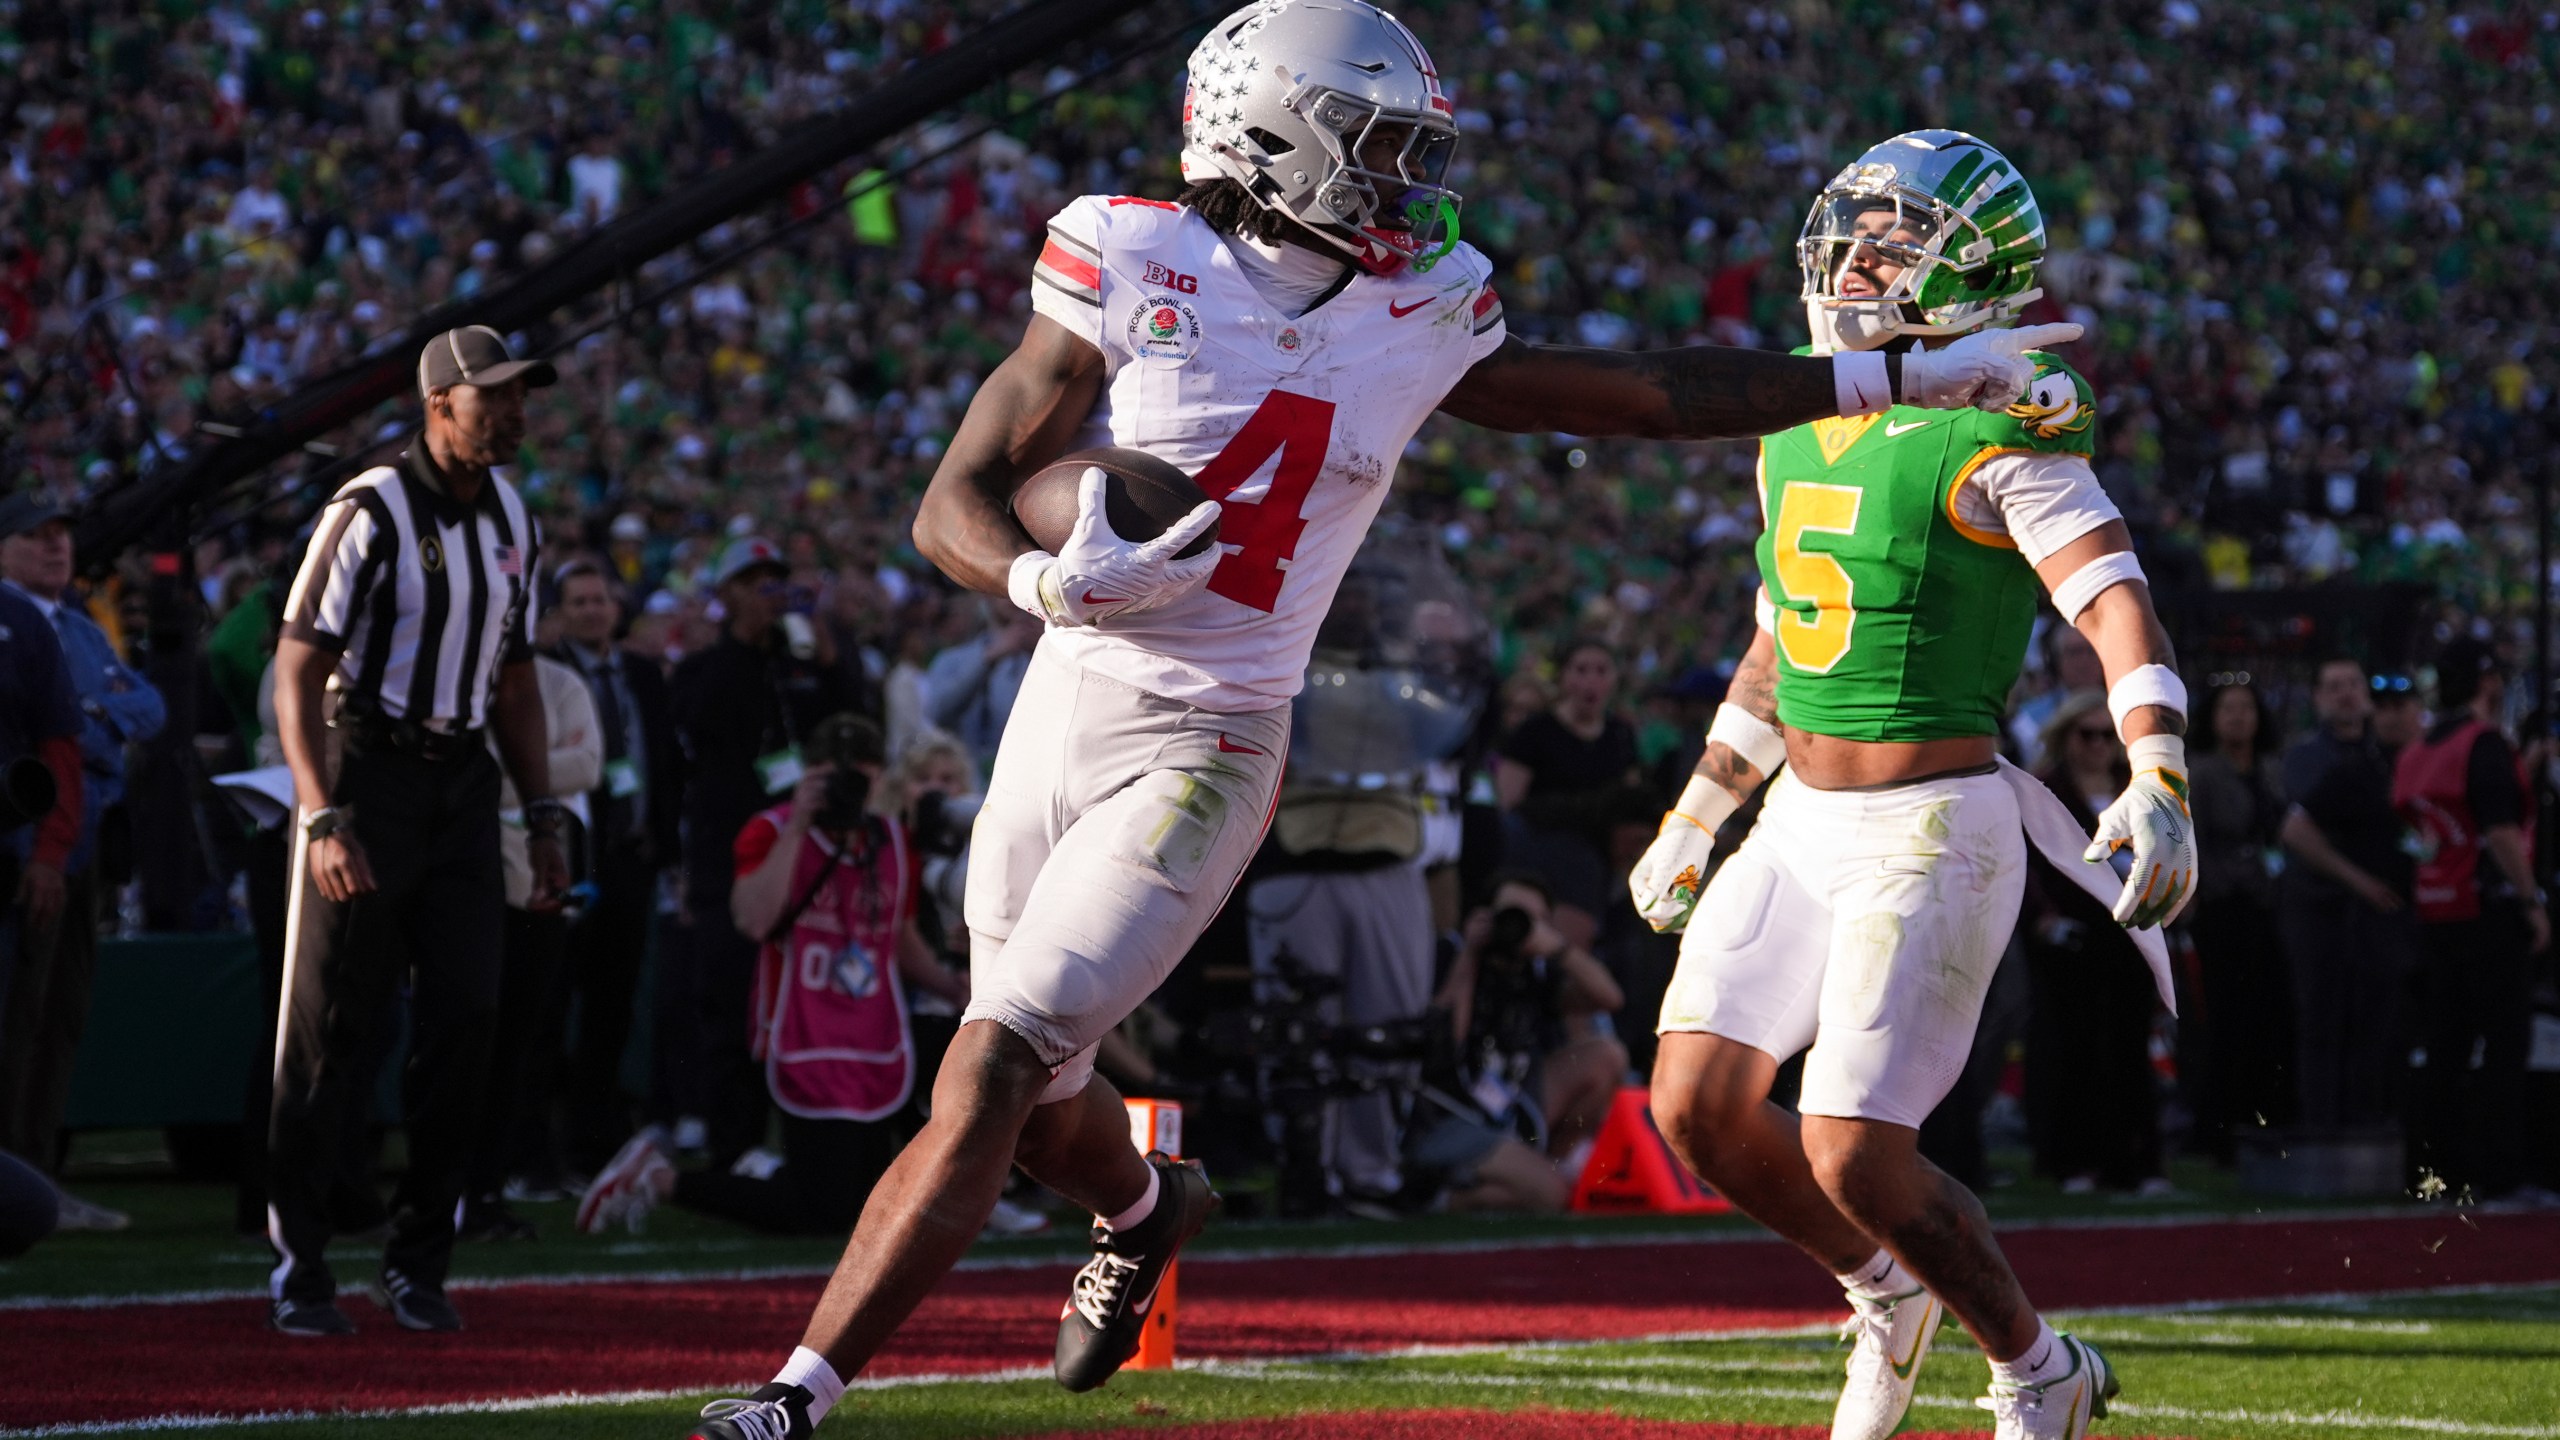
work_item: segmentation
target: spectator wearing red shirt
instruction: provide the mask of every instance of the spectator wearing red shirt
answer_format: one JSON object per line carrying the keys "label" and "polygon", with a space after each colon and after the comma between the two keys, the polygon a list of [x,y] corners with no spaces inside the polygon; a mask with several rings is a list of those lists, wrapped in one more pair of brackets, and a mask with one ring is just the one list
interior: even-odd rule
{"label": "spectator wearing red shirt", "polygon": [[904,990],[913,984],[965,1005],[967,982],[941,966],[917,924],[921,865],[900,821],[865,808],[884,761],[881,731],[866,718],[837,714],[817,726],[803,752],[809,762],[788,803],[753,816],[736,838],[732,914],[742,934],[761,941],[752,1043],[782,1121],[782,1163],[677,1174],[657,1128],[643,1129],[596,1177],[579,1209],[579,1228],[595,1234],[617,1223],[633,1226],[664,1200],[776,1234],[832,1234],[846,1229],[906,1139],[905,1118],[917,1076]]}

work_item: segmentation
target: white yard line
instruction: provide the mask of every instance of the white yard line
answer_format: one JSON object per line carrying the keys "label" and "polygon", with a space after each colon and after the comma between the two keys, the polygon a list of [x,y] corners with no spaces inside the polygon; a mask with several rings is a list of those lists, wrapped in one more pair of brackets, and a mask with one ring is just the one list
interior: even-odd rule
{"label": "white yard line", "polygon": [[[214,1429],[262,1423],[373,1420],[463,1414],[518,1413],[562,1408],[649,1403],[719,1393],[721,1386],[674,1389],[574,1392],[352,1412],[303,1410],[262,1412],[248,1415],[171,1415],[131,1421],[80,1422],[22,1429],[0,1429],[5,1440],[34,1440],[39,1437],[157,1431]],[[994,1382],[1048,1377],[1048,1366],[975,1373],[930,1373],[880,1378],[860,1377],[847,1384],[848,1391],[889,1389],[958,1382]],[[742,1381],[729,1389],[752,1390],[760,1381]]]}
{"label": "white yard line", "polygon": [[[2195,1422],[2282,1424],[2335,1429],[2414,1432],[2460,1436],[2513,1437],[2517,1440],[2560,1440],[2560,1426],[2506,1425],[2453,1421],[2432,1417],[2383,1415],[2344,1410],[2321,1411],[2214,1409],[2165,1405],[2118,1403],[2110,1407],[2110,1416]],[[1425,1371],[1366,1373],[1358,1378],[1371,1383],[1511,1389],[1572,1390],[1689,1399],[1739,1398],[1832,1403],[1840,1393],[1834,1388],[1799,1388],[1759,1385],[1694,1385],[1624,1378],[1563,1376],[1545,1377],[1456,1375]],[[1291,1371],[1277,1368],[1259,1373],[1259,1379],[1339,1382],[1341,1375],[1313,1369]],[[1914,1405],[1943,1410],[1973,1411],[1973,1402],[1925,1395],[1914,1397]]]}

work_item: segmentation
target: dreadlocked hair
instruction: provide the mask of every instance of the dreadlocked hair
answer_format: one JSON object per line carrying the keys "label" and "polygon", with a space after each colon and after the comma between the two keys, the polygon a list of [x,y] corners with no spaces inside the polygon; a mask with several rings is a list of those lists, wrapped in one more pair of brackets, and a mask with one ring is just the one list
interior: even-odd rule
{"label": "dreadlocked hair", "polygon": [[1239,181],[1223,176],[1189,184],[1177,197],[1177,202],[1199,214],[1213,229],[1223,234],[1234,234],[1272,247],[1290,242],[1292,231],[1302,228],[1295,221],[1277,211],[1261,205]]}

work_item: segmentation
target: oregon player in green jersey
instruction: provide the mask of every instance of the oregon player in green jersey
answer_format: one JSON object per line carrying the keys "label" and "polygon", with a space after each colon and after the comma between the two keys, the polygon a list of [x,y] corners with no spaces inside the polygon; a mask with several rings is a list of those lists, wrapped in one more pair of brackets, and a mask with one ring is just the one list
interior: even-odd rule
{"label": "oregon player in green jersey", "polygon": [[[1975,1197],[1918,1154],[1917,1130],[1965,1065],[1986,988],[2017,917],[2029,840],[2130,924],[2167,996],[2158,932],[2190,892],[2196,864],[2183,775],[2184,694],[2121,520],[2091,472],[2096,408],[2088,385],[2059,359],[2038,354],[2035,381],[2005,414],[1904,410],[1789,429],[1762,444],[1762,625],[1717,719],[1696,775],[1629,883],[1648,921],[1687,933],[1663,1010],[1652,1106],[1666,1137],[1700,1175],[1837,1275],[1849,1292],[1856,1336],[1834,1440],[1882,1440],[1899,1426],[1938,1319],[1953,1312],[1994,1362],[1990,1398],[2002,1440],[2075,1436],[2115,1388],[2102,1356],[2040,1320],[2002,1258]],[[1841,173],[1814,204],[1798,246],[1817,353],[1913,349],[2011,319],[2028,300],[2044,237],[2031,190],[2003,155],[1972,135],[1922,130],[1878,145]],[[1996,734],[2039,607],[2048,598],[2098,649],[2136,775],[2091,842],[2041,787],[1998,759]],[[1773,774],[1761,821],[1700,895],[1716,826]],[[1810,1044],[1796,1113],[1767,1101],[1776,1067]],[[2129,875],[2106,863],[2130,851]]]}

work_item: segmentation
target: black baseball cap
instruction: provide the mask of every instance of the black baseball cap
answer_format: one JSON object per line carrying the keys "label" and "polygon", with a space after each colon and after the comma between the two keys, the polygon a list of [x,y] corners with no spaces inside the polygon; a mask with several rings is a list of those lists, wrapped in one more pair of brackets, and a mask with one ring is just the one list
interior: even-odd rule
{"label": "black baseball cap", "polygon": [[521,376],[530,388],[543,388],[557,383],[559,373],[551,361],[539,358],[520,361],[511,355],[503,337],[491,327],[476,325],[452,329],[430,340],[421,351],[417,380],[422,398],[433,391],[457,385],[496,386]]}
{"label": "black baseball cap", "polygon": [[42,491],[24,491],[0,500],[0,538],[12,537],[30,532],[53,520],[69,520],[74,517],[71,509],[57,503]]}

